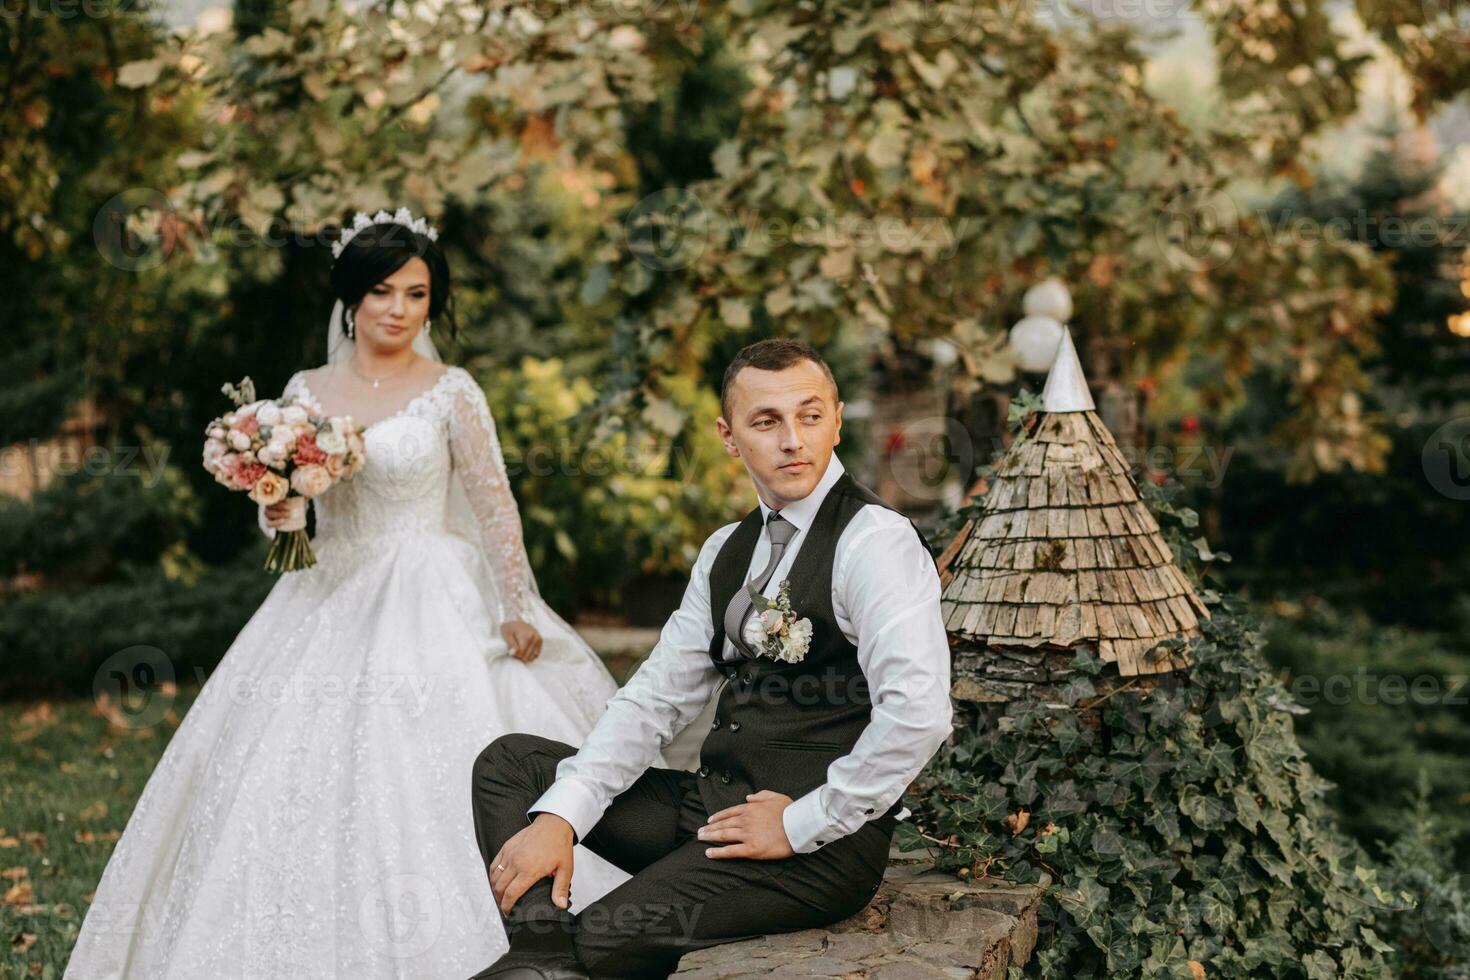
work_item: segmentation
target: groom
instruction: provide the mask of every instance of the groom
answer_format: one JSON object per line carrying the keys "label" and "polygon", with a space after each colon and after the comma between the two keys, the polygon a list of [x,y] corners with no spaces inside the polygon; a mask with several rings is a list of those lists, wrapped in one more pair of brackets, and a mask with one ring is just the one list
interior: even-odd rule
{"label": "groom", "polygon": [[[793,340],[765,340],[742,349],[725,372],[717,428],[728,453],[743,460],[761,503],[741,521],[721,528],[704,543],[682,601],[647,660],[618,693],[580,748],[530,734],[501,735],[480,754],[473,768],[474,820],[479,845],[510,940],[509,952],[473,980],[667,977],[685,951],[750,937],[831,924],[863,909],[883,878],[901,794],[951,732],[949,651],[940,613],[940,583],[931,557],[914,525],[849,476],[835,455],[843,409],[829,367],[813,349]],[[633,876],[574,915],[568,911],[574,844],[580,842]],[[649,767],[657,754],[717,694],[716,711],[695,772]],[[773,599],[788,581],[790,606],[811,627],[766,637],[746,585]]]}

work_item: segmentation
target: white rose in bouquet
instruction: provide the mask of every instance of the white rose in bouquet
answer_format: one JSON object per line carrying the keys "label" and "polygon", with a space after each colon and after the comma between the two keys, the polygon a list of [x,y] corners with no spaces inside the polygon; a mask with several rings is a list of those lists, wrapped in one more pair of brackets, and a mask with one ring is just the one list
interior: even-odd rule
{"label": "white rose in bouquet", "polygon": [[347,449],[347,442],[342,433],[337,430],[335,426],[329,426],[316,433],[316,445],[325,452],[332,454],[338,454],[345,453]]}
{"label": "white rose in bouquet", "polygon": [[290,452],[285,445],[272,442],[261,449],[257,454],[258,461],[265,466],[278,470],[283,468],[285,462]]}

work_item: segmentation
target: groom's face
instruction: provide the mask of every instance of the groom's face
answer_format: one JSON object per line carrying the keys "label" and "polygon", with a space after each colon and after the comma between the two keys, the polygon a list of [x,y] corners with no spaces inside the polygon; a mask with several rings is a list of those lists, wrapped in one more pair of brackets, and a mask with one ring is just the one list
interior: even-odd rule
{"label": "groom's face", "polygon": [[825,473],[835,445],[840,442],[842,404],[826,372],[816,363],[805,359],[776,372],[745,366],[730,384],[728,418],[719,418],[716,425],[728,453],[742,459],[764,502],[777,509],[809,495]]}

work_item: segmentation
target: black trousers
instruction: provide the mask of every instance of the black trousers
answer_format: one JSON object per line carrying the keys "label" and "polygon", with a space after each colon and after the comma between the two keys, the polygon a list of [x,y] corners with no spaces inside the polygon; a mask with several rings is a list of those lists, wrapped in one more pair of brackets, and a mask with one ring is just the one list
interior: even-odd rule
{"label": "black trousers", "polygon": [[[726,942],[831,924],[858,912],[871,900],[885,872],[892,832],[873,822],[812,852],[777,860],[706,857],[705,849],[721,844],[700,841],[695,834],[708,818],[693,772],[650,767],[628,790],[616,797],[582,844],[634,876],[574,916],[552,903],[550,877],[533,885],[503,919],[512,939],[522,929],[563,929],[570,933],[578,958],[594,978],[663,978],[675,970],[682,953]],[[480,753],[473,767],[474,822],[478,843],[487,871],[502,845],[530,823],[526,811],[554,781],[557,764],[577,750],[565,743],[526,733],[501,736]]]}

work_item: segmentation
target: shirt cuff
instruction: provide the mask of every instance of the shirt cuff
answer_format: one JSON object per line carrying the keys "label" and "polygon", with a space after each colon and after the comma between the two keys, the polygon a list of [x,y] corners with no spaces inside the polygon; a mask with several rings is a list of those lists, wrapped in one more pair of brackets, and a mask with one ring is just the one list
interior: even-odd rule
{"label": "shirt cuff", "polygon": [[538,812],[552,813],[563,818],[572,826],[575,837],[574,843],[582,842],[600,820],[604,810],[598,803],[591,789],[584,784],[569,778],[556,781],[527,811],[528,819]]}
{"label": "shirt cuff", "polygon": [[783,826],[790,845],[795,853],[810,853],[841,836],[828,822],[820,801],[820,788],[810,792],[787,806],[782,815]]}

